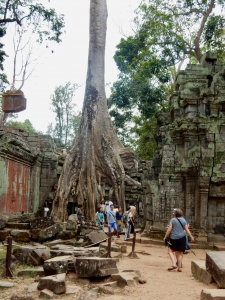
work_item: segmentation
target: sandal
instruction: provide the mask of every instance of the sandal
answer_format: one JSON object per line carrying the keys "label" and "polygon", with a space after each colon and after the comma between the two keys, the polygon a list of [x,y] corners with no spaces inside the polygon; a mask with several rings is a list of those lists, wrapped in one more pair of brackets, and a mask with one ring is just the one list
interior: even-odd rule
{"label": "sandal", "polygon": [[180,269],[176,270],[179,272],[182,272],[182,270]]}
{"label": "sandal", "polygon": [[177,269],[177,266],[173,266],[169,268],[168,267],[168,271],[171,271]]}

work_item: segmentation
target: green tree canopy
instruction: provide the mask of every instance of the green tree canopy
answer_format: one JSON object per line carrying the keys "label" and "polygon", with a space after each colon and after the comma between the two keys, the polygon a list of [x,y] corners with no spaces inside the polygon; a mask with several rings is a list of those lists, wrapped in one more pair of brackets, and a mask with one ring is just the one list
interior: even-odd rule
{"label": "green tree canopy", "polygon": [[64,144],[66,148],[70,147],[76,134],[78,130],[81,116],[80,112],[75,113],[74,111],[75,105],[73,101],[74,100],[75,92],[79,87],[77,84],[72,84],[68,81],[65,85],[61,85],[55,88],[54,94],[51,95],[51,108],[55,115],[55,120],[56,122],[54,126],[52,123],[48,125],[48,129],[47,133],[51,135],[54,138],[60,139],[63,144]]}
{"label": "green tree canopy", "polygon": [[23,122],[12,120],[8,121],[6,124],[6,126],[13,127],[19,129],[21,129],[29,133],[41,133],[36,130],[32,124],[29,119],[27,119]]}
{"label": "green tree canopy", "polygon": [[[19,26],[26,25],[24,26],[32,28],[33,32],[37,33],[38,37],[37,41],[41,43],[45,40],[49,41],[53,41],[60,42],[64,26],[64,15],[58,15],[55,10],[51,8],[49,9],[45,8],[42,4],[37,2],[33,0],[0,0],[0,38],[7,34],[8,24],[13,23],[17,24]],[[0,42],[0,70],[3,71],[4,70],[3,66],[6,55],[7,55],[4,50],[4,45]],[[1,79],[7,83],[6,77],[2,74],[0,74]]]}
{"label": "green tree canopy", "polygon": [[134,142],[130,127],[126,125],[136,121],[134,117],[138,116],[138,126],[135,125],[132,130],[138,140],[144,138],[139,134],[145,134],[140,128],[142,123],[145,128],[145,121],[149,124],[155,124],[151,120],[154,116],[156,112],[161,110],[165,111],[169,108],[168,101],[168,97],[173,90],[176,78],[176,75],[185,59],[189,59],[196,62],[200,60],[204,52],[211,50],[224,55],[224,43],[225,33],[224,29],[225,19],[223,11],[225,0],[206,0],[202,1],[194,0],[178,0],[174,1],[164,0],[165,1],[157,0],[152,1],[148,0],[143,0],[136,11],[136,17],[134,21],[135,32],[133,36],[129,36],[121,39],[114,56],[115,61],[120,72],[118,79],[113,85],[111,91],[111,95],[108,101],[111,116],[113,117],[115,126],[121,138],[125,143],[130,144],[137,148],[138,144]]}

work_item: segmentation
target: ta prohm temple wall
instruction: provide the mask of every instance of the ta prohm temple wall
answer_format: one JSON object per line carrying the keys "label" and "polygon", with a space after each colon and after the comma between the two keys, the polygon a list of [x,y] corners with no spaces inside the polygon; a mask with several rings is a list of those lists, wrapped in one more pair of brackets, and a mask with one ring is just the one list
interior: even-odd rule
{"label": "ta prohm temple wall", "polygon": [[200,239],[210,241],[225,241],[224,235],[225,231],[225,68],[217,59],[216,55],[206,54],[198,65],[188,65],[186,70],[179,72],[175,91],[170,98],[171,109],[170,114],[158,114],[158,129],[156,133],[157,146],[152,163],[153,175],[150,184],[151,194],[149,220],[153,228],[164,230],[172,216],[172,209],[178,207],[184,209],[184,215],[191,225],[193,231]]}

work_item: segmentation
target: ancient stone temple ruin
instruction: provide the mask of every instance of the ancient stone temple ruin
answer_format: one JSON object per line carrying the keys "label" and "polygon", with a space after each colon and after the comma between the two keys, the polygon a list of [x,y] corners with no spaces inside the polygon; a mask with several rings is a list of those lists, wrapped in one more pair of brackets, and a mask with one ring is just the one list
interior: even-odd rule
{"label": "ancient stone temple ruin", "polygon": [[0,211],[2,213],[9,214],[17,212],[32,213],[36,213],[39,209],[43,212],[43,203],[46,198],[54,196],[54,186],[58,180],[64,160],[52,138],[48,136],[41,136],[36,133],[28,133],[22,130],[6,127],[1,127],[0,131]]}
{"label": "ancient stone temple ruin", "polygon": [[[147,232],[151,229],[164,231],[172,215],[173,208],[178,207],[183,208],[185,216],[191,225],[193,233],[197,236],[199,241],[225,241],[225,145],[225,68],[214,54],[206,54],[199,65],[188,65],[186,69],[178,74],[175,91],[170,98],[170,113],[157,114],[158,125],[155,135],[157,145],[152,162],[142,161],[131,149],[124,148],[120,154],[126,172],[125,185],[125,196],[126,204],[131,203],[137,207],[139,219],[147,221],[145,228]],[[50,137],[31,134],[15,129],[5,127],[0,130],[0,197],[1,213],[9,213],[20,211],[36,213],[41,207],[43,211],[43,202],[50,194],[54,199],[54,188],[60,175],[65,156],[57,148],[54,142]],[[114,203],[115,200],[109,186],[104,186],[105,195],[109,195]],[[76,199],[71,196],[69,207],[72,203],[74,213]],[[137,225],[144,225],[141,221]]]}
{"label": "ancient stone temple ruin", "polygon": [[170,114],[158,114],[158,129],[156,134],[157,146],[152,163],[153,175],[150,183],[151,195],[150,205],[151,209],[149,218],[153,227],[164,229],[171,217],[172,208],[178,207],[183,208],[185,215],[199,239],[204,238],[210,241],[225,241],[224,235],[225,231],[225,68],[214,54],[206,54],[199,65],[188,65],[186,69],[178,73],[176,88],[170,99],[171,109]]}

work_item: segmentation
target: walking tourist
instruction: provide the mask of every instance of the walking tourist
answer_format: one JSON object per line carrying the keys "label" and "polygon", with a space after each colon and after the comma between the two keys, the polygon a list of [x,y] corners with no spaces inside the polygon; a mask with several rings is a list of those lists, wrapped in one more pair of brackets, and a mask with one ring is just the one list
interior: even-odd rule
{"label": "walking tourist", "polygon": [[120,207],[119,205],[118,210],[116,213],[116,217],[117,231],[117,236],[119,239],[120,235],[119,234],[123,231],[122,220],[123,215],[121,205]]}
{"label": "walking tourist", "polygon": [[[170,239],[168,243],[168,253],[172,263],[172,267],[168,268],[169,271],[177,269],[177,271],[181,272],[182,270],[182,265],[183,253],[185,252],[186,240],[186,236],[184,230],[185,230],[190,237],[191,241],[194,242],[194,238],[189,230],[187,225],[183,218],[181,218],[182,214],[181,210],[177,208],[174,212],[174,216],[170,221],[170,223],[164,238],[166,241],[170,234]],[[176,266],[176,261],[173,252],[175,252],[175,254],[178,264],[178,266]]]}
{"label": "walking tourist", "polygon": [[113,204],[110,205],[110,209],[107,213],[108,223],[108,232],[111,233],[112,231],[113,228],[113,231],[117,231],[116,220],[116,212],[114,212],[114,208]]}
{"label": "walking tourist", "polygon": [[125,236],[124,240],[127,241],[129,239],[130,235],[130,233],[134,233],[134,220],[133,216],[131,212],[131,208],[129,207],[127,207],[127,211],[128,215],[127,224],[125,235]]}
{"label": "walking tourist", "polygon": [[97,227],[98,225],[101,229],[102,230],[104,231],[104,217],[103,208],[100,206],[98,209],[97,213],[96,214],[96,219]]}
{"label": "walking tourist", "polygon": [[78,223],[82,223],[81,222],[83,218],[82,211],[83,206],[80,204],[79,206],[78,204],[77,213]]}
{"label": "walking tourist", "polygon": [[106,219],[106,223],[108,223],[108,212],[110,211],[110,207],[113,203],[113,202],[109,200],[107,196],[105,196],[105,209]]}

